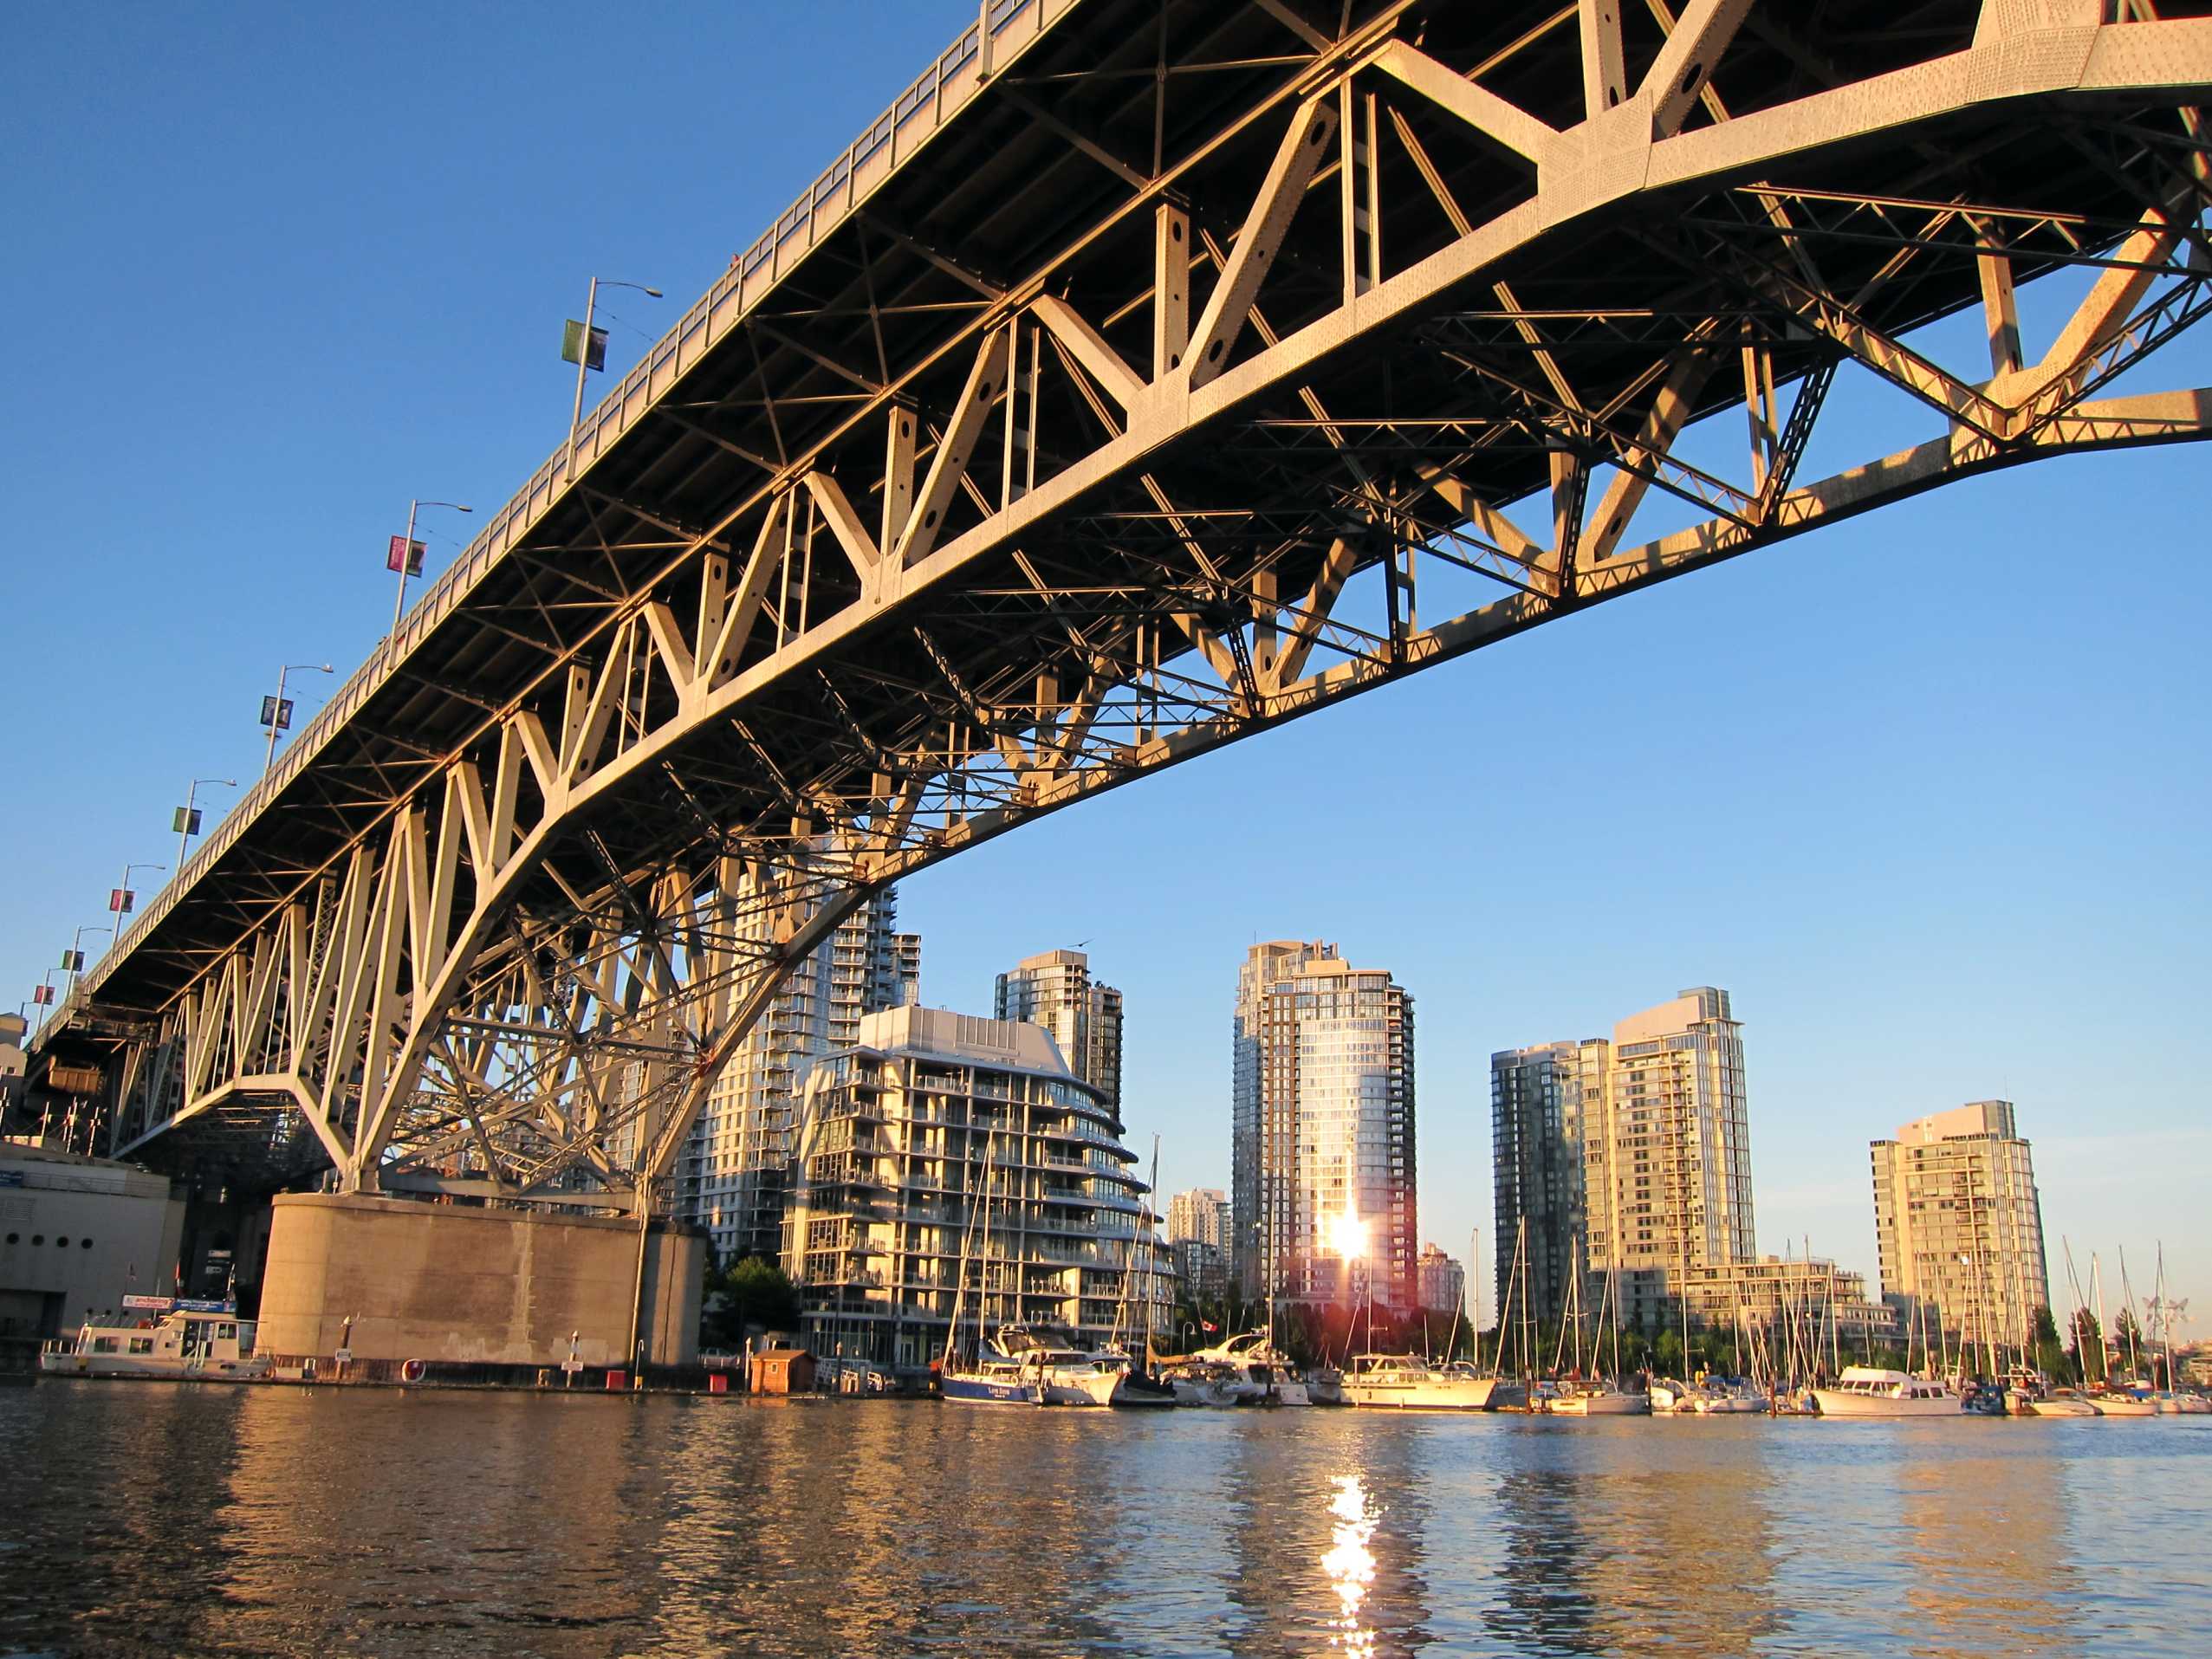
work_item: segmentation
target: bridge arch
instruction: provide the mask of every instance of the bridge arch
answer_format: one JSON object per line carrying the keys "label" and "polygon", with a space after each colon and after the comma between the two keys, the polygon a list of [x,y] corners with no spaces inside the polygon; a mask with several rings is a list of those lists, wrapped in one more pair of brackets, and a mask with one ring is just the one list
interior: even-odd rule
{"label": "bridge arch", "polygon": [[[127,1137],[136,1144],[252,1099],[290,1100],[352,1188],[649,1208],[717,1076],[795,964],[872,891],[1047,813],[1572,612],[1948,483],[2060,454],[2196,440],[2212,432],[2212,392],[2111,395],[2113,383],[2212,306],[2202,116],[2212,75],[2212,23],[2078,0],[1929,6],[1926,56],[1799,26],[1735,0],[1694,0],[1670,26],[1602,21],[1516,36],[1489,18],[1404,33],[1404,5],[1362,4],[1341,34],[1262,8],[1183,47],[1182,69],[1231,48],[1274,61],[1162,115],[1150,166],[1116,147],[1143,95],[1113,92],[1116,0],[1031,6],[982,94],[914,149],[847,165],[845,217],[796,254],[741,268],[498,520],[506,543],[435,591],[302,778],[334,825],[303,878],[201,866],[233,921],[140,1039]],[[1808,483],[1796,474],[1845,365],[1908,393],[1943,430]],[[1046,160],[1065,196],[1019,207],[945,178],[1008,149]],[[2023,338],[2014,288],[2066,269],[2096,274],[2049,340]],[[1978,308],[1980,361],[1941,362],[1926,326]],[[1495,596],[1439,621],[1423,616],[1440,572],[1489,584]],[[1742,453],[1724,472],[1689,437],[1742,418]],[[936,194],[967,237],[916,235],[916,204]],[[1669,502],[1696,522],[1645,535]],[[1047,108],[1037,86],[1097,81]]]}

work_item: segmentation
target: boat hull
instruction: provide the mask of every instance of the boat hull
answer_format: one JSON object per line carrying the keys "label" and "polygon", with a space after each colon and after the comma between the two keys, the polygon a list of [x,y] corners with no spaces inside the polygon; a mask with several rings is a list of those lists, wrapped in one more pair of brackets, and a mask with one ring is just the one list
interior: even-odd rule
{"label": "boat hull", "polygon": [[1955,1396],[1919,1398],[1859,1395],[1824,1389],[1812,1390],[1821,1416],[1845,1419],[1873,1420],[1931,1417],[1957,1417],[1962,1415],[1960,1402]]}
{"label": "boat hull", "polygon": [[939,1384],[942,1397],[950,1403],[983,1405],[1025,1405],[1034,1407],[1039,1403],[1035,1385],[1030,1383],[1005,1381],[946,1373],[941,1376]]}
{"label": "boat hull", "polygon": [[2094,1417],[2097,1414],[2096,1410],[2086,1401],[2075,1399],[2027,1400],[2021,1408],[2024,1415],[2048,1417]]}
{"label": "boat hull", "polygon": [[1652,1408],[1647,1395],[1610,1392],[1598,1395],[1577,1395],[1557,1397],[1548,1403],[1547,1409],[1550,1415],[1582,1416],[1649,1415]]}
{"label": "boat hull", "polygon": [[262,1358],[181,1361],[117,1355],[88,1355],[68,1353],[46,1353],[40,1356],[40,1371],[46,1375],[94,1378],[130,1378],[188,1382],[208,1381],[251,1382],[267,1378],[274,1369],[271,1360]]}
{"label": "boat hull", "polygon": [[1366,1383],[1346,1377],[1340,1385],[1344,1403],[1353,1407],[1385,1410],[1443,1411],[1482,1411],[1492,1409],[1496,1385],[1494,1378],[1432,1378],[1413,1383]]}
{"label": "boat hull", "polygon": [[2156,1403],[2151,1401],[2130,1397],[2098,1397],[2089,1402],[2097,1416],[2113,1417],[2148,1417],[2157,1415]]}

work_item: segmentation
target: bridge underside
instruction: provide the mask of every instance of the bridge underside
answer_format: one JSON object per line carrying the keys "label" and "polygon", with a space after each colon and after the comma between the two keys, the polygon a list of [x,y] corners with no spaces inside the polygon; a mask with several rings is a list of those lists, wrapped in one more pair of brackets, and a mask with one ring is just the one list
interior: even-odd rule
{"label": "bridge underside", "polygon": [[[2212,435],[2212,393],[2113,386],[2212,304],[2205,221],[2212,23],[2110,0],[1434,6],[1029,1],[982,53],[985,81],[925,141],[816,187],[805,248],[730,281],[501,520],[506,544],[441,584],[334,727],[75,1006],[115,1026],[116,1146],[137,1155],[185,1134],[336,1168],[349,1189],[602,1208],[650,1207],[714,1081],[792,966],[879,887],[1054,809],[1578,610],[1959,478],[2054,456]],[[1843,374],[1904,392],[1895,443],[1823,479],[1799,475]],[[2065,296],[2056,329],[2023,328],[2014,293],[2038,278]]]}

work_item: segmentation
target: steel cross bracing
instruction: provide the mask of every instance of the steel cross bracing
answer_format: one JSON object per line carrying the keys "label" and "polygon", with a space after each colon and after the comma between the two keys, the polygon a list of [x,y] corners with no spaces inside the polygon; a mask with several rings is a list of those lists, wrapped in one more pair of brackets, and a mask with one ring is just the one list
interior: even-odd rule
{"label": "steel cross bracing", "polygon": [[[2135,0],[1469,4],[1038,1],[1038,26],[933,136],[878,179],[691,367],[658,383],[334,735],[78,1010],[120,1032],[118,1148],[143,1151],[218,1126],[282,1159],[319,1156],[354,1189],[649,1207],[717,1075],[788,972],[872,891],[1035,816],[1595,603],[1956,479],[2046,457],[2212,434],[2206,391],[2107,396],[2111,383],[2204,314],[2210,22]],[[1801,463],[1854,370],[1909,394],[1897,447],[1808,483]],[[2071,314],[2038,337],[2014,296],[2033,277],[2064,292]]]}

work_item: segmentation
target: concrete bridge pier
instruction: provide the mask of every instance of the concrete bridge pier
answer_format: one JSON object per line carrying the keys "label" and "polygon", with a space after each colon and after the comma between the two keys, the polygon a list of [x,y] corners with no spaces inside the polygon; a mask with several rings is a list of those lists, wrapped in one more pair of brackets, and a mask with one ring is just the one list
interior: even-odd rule
{"label": "concrete bridge pier", "polygon": [[699,1230],[658,1222],[643,1233],[635,1220],[548,1215],[351,1194],[278,1194],[263,1278],[257,1351],[286,1363],[311,1357],[326,1364],[345,1345],[358,1362],[421,1360],[432,1366],[557,1367],[574,1355],[587,1369],[630,1367],[632,1322],[648,1365],[694,1364],[707,1243]]}

